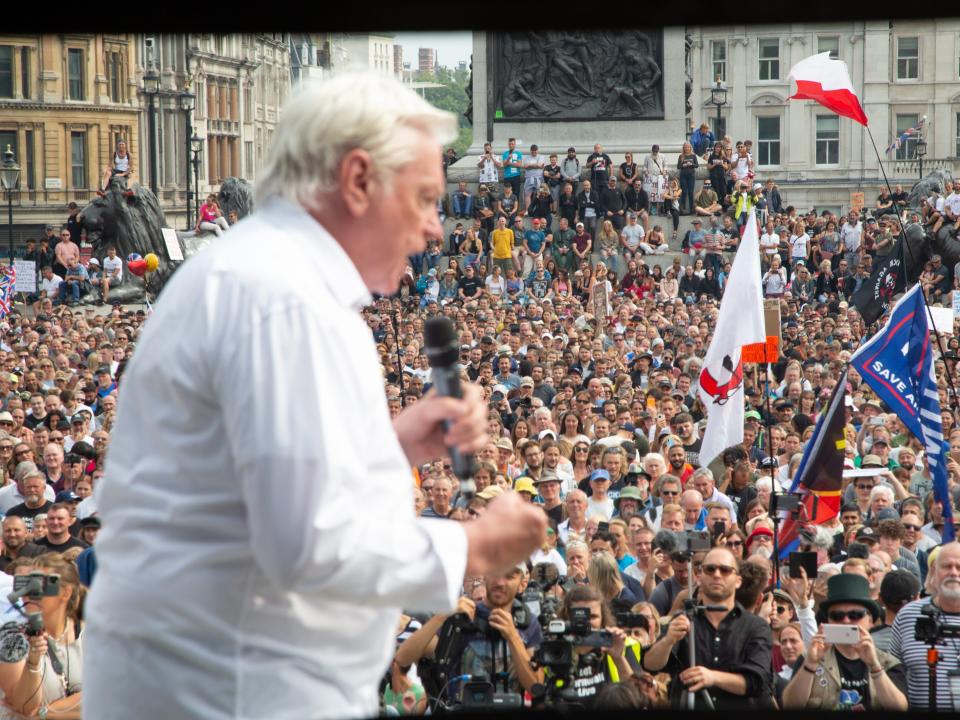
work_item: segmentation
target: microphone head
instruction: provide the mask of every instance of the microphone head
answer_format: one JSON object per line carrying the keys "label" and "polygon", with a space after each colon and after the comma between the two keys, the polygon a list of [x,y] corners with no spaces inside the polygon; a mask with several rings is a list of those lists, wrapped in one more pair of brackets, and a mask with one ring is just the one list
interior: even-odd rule
{"label": "microphone head", "polygon": [[424,324],[424,345],[431,367],[437,367],[452,366],[458,362],[459,356],[459,348],[457,334],[453,324],[448,318],[439,316],[427,320]]}
{"label": "microphone head", "polygon": [[23,624],[16,622],[6,622],[0,629],[0,662],[9,663],[18,662],[28,655],[29,647],[29,642],[25,634]]}

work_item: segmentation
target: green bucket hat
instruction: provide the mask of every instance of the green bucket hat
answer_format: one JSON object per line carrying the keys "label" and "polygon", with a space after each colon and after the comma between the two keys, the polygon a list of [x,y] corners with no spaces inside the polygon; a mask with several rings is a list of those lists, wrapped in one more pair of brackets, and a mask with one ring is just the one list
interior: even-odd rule
{"label": "green bucket hat", "polygon": [[618,498],[614,502],[616,509],[619,510],[621,500],[626,499],[631,499],[635,500],[642,505],[644,501],[640,491],[636,486],[627,486],[622,489]]}

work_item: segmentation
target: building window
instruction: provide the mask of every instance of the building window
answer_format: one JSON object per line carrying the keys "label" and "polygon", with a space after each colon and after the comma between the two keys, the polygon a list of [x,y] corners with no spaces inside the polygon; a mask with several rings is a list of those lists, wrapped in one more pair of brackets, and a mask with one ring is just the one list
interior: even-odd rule
{"label": "building window", "polygon": [[122,65],[122,55],[118,52],[112,52],[108,54],[108,78],[110,98],[112,102],[119,103],[123,101],[122,88],[123,90]]}
{"label": "building window", "polygon": [[816,120],[816,140],[815,161],[817,165],[834,165],[839,163],[839,115],[817,115]]}
{"label": "building window", "polygon": [[759,61],[759,80],[780,80],[779,39],[774,38],[770,39],[758,39]]}
{"label": "building window", "polygon": [[9,46],[0,46],[0,97],[5,98],[13,98],[13,47]]}
{"label": "building window", "polygon": [[71,132],[70,136],[71,142],[71,187],[75,189],[86,189],[88,186],[86,160],[87,155],[86,148],[86,132]]}
{"label": "building window", "polygon": [[781,147],[780,126],[780,117],[757,117],[757,166],[775,166],[780,165],[780,151]]}
{"label": "building window", "polygon": [[727,49],[725,40],[715,40],[711,42],[711,81],[715,81],[719,78],[721,82],[726,82],[726,69]]}
{"label": "building window", "polygon": [[[896,150],[895,158],[899,160],[910,159],[914,159],[916,152],[916,146],[919,136],[915,134],[906,138]],[[899,138],[901,134],[908,129],[916,127],[919,120],[919,114],[896,114],[896,137]]]}
{"label": "building window", "polygon": [[24,162],[26,177],[26,187],[29,189],[36,189],[35,170],[34,130],[25,130],[25,143]]}
{"label": "building window", "polygon": [[28,100],[31,96],[31,87],[30,52],[30,48],[22,46],[20,54],[21,86],[21,97]]}
{"label": "building window", "polygon": [[960,111],[955,114],[956,123],[955,142],[955,150],[954,157],[960,157]]}
{"label": "building window", "polygon": [[71,100],[84,100],[83,55],[83,50],[72,48],[68,50],[68,98]]}
{"label": "building window", "polygon": [[245,141],[245,164],[246,164],[244,176],[250,178],[254,176],[254,145],[253,141]]}
{"label": "building window", "polygon": [[827,37],[818,37],[818,53],[829,52],[832,59],[839,59],[839,36],[829,36]]}
{"label": "building window", "polygon": [[897,47],[897,70],[896,77],[898,80],[919,78],[919,37],[900,37],[896,39]]}
{"label": "building window", "polygon": [[244,89],[244,121],[251,122],[254,116],[252,93],[250,86],[248,84]]}

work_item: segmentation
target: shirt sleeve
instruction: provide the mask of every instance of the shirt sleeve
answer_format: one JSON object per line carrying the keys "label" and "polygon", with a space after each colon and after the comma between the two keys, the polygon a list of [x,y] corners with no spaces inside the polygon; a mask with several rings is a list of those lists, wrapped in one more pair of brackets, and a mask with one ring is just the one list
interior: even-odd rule
{"label": "shirt sleeve", "polygon": [[750,626],[744,624],[743,631],[749,634],[740,653],[741,662],[729,668],[729,672],[744,675],[747,687],[745,696],[749,698],[762,698],[769,695],[772,685],[772,640],[769,627],[761,627],[751,622]]}
{"label": "shirt sleeve", "polygon": [[221,336],[216,394],[220,403],[246,512],[251,547],[260,570],[277,586],[301,593],[317,593],[337,600],[417,610],[447,611],[455,607],[466,565],[467,536],[457,523],[416,519],[414,512],[410,471],[389,420],[379,378],[367,375],[376,372],[376,358],[359,317],[335,307],[321,314],[295,301],[261,311],[243,310],[253,315],[234,338],[227,332]]}

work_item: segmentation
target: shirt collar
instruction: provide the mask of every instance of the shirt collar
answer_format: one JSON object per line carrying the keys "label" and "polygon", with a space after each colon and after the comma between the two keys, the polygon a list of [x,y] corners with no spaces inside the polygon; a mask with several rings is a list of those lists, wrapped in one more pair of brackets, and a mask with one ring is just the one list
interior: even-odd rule
{"label": "shirt collar", "polygon": [[270,212],[276,219],[271,218],[270,224],[275,228],[281,228],[303,236],[302,249],[306,256],[322,269],[321,276],[340,305],[357,311],[371,304],[373,298],[356,267],[341,245],[323,226],[300,205],[281,198],[271,198],[261,212]]}

